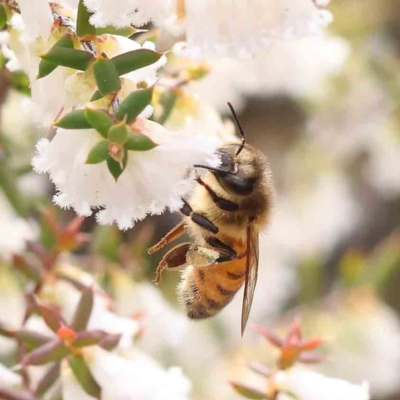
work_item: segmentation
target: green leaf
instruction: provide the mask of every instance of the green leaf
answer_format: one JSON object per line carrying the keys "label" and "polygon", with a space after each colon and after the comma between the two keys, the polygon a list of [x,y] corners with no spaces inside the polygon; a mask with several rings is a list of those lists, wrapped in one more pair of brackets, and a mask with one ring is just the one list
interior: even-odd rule
{"label": "green leaf", "polygon": [[134,120],[151,102],[153,92],[153,88],[148,88],[150,89],[137,90],[128,95],[124,101],[120,105],[116,113],[116,117],[122,121],[125,117],[128,124]]}
{"label": "green leaf", "polygon": [[124,122],[120,122],[122,123],[113,126],[109,129],[108,136],[109,141],[114,142],[112,143],[124,144],[128,139],[129,128],[128,127]]}
{"label": "green leaf", "polygon": [[89,321],[93,307],[94,299],[93,292],[92,288],[88,288],[82,292],[81,298],[79,302],[73,318],[71,326],[73,330],[79,332],[85,330]]}
{"label": "green leaf", "polygon": [[105,110],[94,109],[89,107],[85,108],[85,115],[87,120],[93,128],[97,130],[102,136],[106,138],[109,130],[113,124],[113,120],[110,117]]}
{"label": "green leaf", "polygon": [[54,124],[56,126],[60,128],[67,129],[91,129],[92,127],[86,118],[86,115],[85,110],[74,110],[66,115]]}
{"label": "green leaf", "polygon": [[231,382],[232,387],[240,394],[249,399],[256,400],[263,400],[268,399],[268,396],[264,393],[259,391],[259,390],[252,388],[248,386],[233,382]]}
{"label": "green leaf", "polygon": [[100,94],[105,95],[109,93],[118,92],[121,88],[121,84],[119,76],[117,71],[113,63],[108,59],[103,58],[99,58],[94,62],[93,66],[93,70],[95,78]]}
{"label": "green leaf", "polygon": [[123,75],[136,70],[150,65],[156,62],[161,58],[163,54],[147,49],[140,49],[136,50],[133,50],[115,57],[111,60],[115,66],[117,70],[119,75]]}
{"label": "green leaf", "polygon": [[149,138],[145,135],[137,133],[134,134],[130,135],[124,146],[125,150],[138,151],[148,151],[156,147],[158,145],[155,143]]}
{"label": "green leaf", "polygon": [[86,393],[100,400],[101,392],[101,388],[94,379],[83,357],[78,355],[74,355],[76,356],[71,356],[67,359],[70,366],[76,378]]}
{"label": "green leaf", "polygon": [[37,397],[42,396],[45,394],[56,381],[60,374],[60,363],[56,363],[51,367],[48,370],[38,383],[35,390],[35,394]]}
{"label": "green leaf", "polygon": [[7,21],[7,11],[6,6],[4,3],[0,3],[0,30],[1,30],[6,27]]}
{"label": "green leaf", "polygon": [[161,116],[159,117],[157,122],[163,125],[166,123],[172,112],[174,107],[177,100],[177,96],[175,92],[171,91],[167,91],[162,94],[160,100],[160,105],[162,106],[163,110]]}
{"label": "green leaf", "polygon": [[49,52],[41,57],[44,60],[55,64],[58,66],[62,66],[78,70],[85,71],[94,57],[91,53],[81,50],[69,48],[59,47],[58,46],[52,48]]}
{"label": "green leaf", "polygon": [[80,0],[79,3],[78,8],[76,28],[76,32],[78,37],[92,36],[96,35],[96,29],[90,22],[90,18],[92,14],[87,8],[83,0]]}
{"label": "green leaf", "polygon": [[111,174],[114,178],[117,181],[120,175],[122,174],[123,170],[123,169],[120,164],[113,159],[112,158],[108,158],[107,161],[107,165],[109,170]]}
{"label": "green leaf", "polygon": [[104,27],[96,28],[96,31],[97,35],[101,35],[106,34],[121,36],[127,37],[131,36],[136,33],[145,32],[146,32],[146,30],[138,29],[132,26],[119,28],[112,25],[109,25]]}
{"label": "green leaf", "polygon": [[[37,77],[37,79],[43,78],[43,77],[47,76],[56,69],[58,65],[56,64],[42,59],[39,64],[39,71]],[[73,42],[72,38],[70,34],[66,34],[60,38],[55,44],[52,48],[56,47],[73,48]]]}
{"label": "green leaf", "polygon": [[101,141],[92,148],[89,153],[86,162],[88,164],[97,164],[107,160],[108,156],[109,156],[108,151],[108,141],[106,140],[102,140],[104,141]]}
{"label": "green leaf", "polygon": [[93,95],[90,100],[90,102],[93,102],[98,100],[102,98],[104,96],[97,90]]}
{"label": "green leaf", "polygon": [[18,71],[12,71],[10,75],[10,79],[11,85],[14,89],[21,93],[25,95],[30,96],[31,93],[29,79],[26,73],[20,70],[16,70]]}

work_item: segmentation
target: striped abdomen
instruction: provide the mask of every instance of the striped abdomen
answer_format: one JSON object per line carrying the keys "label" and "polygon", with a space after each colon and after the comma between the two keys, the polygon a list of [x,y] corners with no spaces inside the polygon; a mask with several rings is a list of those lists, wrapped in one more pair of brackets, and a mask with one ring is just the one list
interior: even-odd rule
{"label": "striped abdomen", "polygon": [[185,306],[188,317],[194,319],[204,319],[215,315],[231,301],[244,282],[245,276],[245,272],[246,258],[241,258],[233,261],[217,264],[204,268],[198,268],[191,266],[184,270],[182,276],[182,280],[178,288],[178,295],[183,305]]}

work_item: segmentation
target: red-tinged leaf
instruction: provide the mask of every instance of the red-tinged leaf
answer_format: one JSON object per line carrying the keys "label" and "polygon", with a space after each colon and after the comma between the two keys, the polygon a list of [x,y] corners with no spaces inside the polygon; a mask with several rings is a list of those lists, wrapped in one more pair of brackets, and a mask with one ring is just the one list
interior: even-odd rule
{"label": "red-tinged leaf", "polygon": [[91,18],[92,14],[87,8],[83,0],[79,1],[78,9],[76,27],[76,32],[78,37],[82,38],[86,36],[92,36],[96,35],[96,28],[92,25],[90,21],[90,16]]}
{"label": "red-tinged leaf", "polygon": [[93,128],[97,130],[104,138],[107,138],[108,132],[111,127],[114,123],[112,119],[105,110],[101,110],[92,108],[88,106],[85,110],[85,115],[87,120]]}
{"label": "red-tinged leaf", "polygon": [[264,377],[269,378],[273,372],[273,370],[267,366],[267,365],[260,362],[250,362],[247,364],[249,368],[250,369],[254,372]]}
{"label": "red-tinged leaf", "polygon": [[58,66],[62,66],[82,71],[85,71],[89,67],[90,63],[94,60],[94,56],[90,53],[82,50],[74,49],[59,47],[54,47],[47,53],[40,57],[44,60],[52,63]]}
{"label": "red-tinged leaf", "polygon": [[32,264],[27,261],[23,256],[17,254],[13,254],[13,266],[29,278],[38,283],[42,282],[44,275],[45,271],[38,265]]}
{"label": "red-tinged leaf", "polygon": [[136,70],[142,68],[146,67],[157,62],[163,55],[162,53],[159,53],[149,49],[140,49],[127,52],[115,57],[111,60],[115,66],[117,71],[119,75],[123,75]]}
{"label": "red-tinged leaf", "polygon": [[276,347],[280,348],[283,346],[284,342],[281,338],[274,333],[267,329],[263,327],[255,325],[253,325],[253,329],[257,332],[263,335],[266,340]]}
{"label": "red-tinged leaf", "polygon": [[103,162],[106,161],[109,156],[109,144],[107,140],[103,140],[99,142],[90,150],[86,160],[86,164],[98,164]]}
{"label": "red-tinged leaf", "polygon": [[76,130],[83,129],[91,129],[92,127],[86,118],[85,110],[74,110],[63,117],[54,124],[56,126],[60,128],[67,129],[72,129]]}
{"label": "red-tinged leaf", "polygon": [[72,321],[71,325],[74,330],[78,332],[85,330],[87,326],[89,320],[93,309],[94,299],[93,289],[90,288],[82,292],[81,298],[79,302]]}
{"label": "red-tinged leaf", "polygon": [[119,106],[115,116],[121,121],[125,119],[128,124],[134,120],[151,102],[153,93],[153,88],[148,88],[150,89],[137,90],[129,94]]}
{"label": "red-tinged leaf", "polygon": [[110,59],[100,58],[93,63],[93,71],[98,88],[100,94],[104,95],[117,92],[121,89],[121,82],[116,68]]}
{"label": "red-tinged leaf", "polygon": [[13,332],[13,336],[24,344],[27,350],[30,351],[35,349],[53,340],[51,337],[28,329],[22,328]]}
{"label": "red-tinged leaf", "polygon": [[48,370],[38,383],[35,390],[35,395],[38,396],[43,396],[51,387],[55,382],[60,375],[60,363],[57,362],[51,367]]}
{"label": "red-tinged leaf", "polygon": [[23,358],[22,363],[23,366],[39,365],[43,365],[52,362],[59,361],[69,354],[70,351],[64,344],[60,339],[55,339],[38,348],[27,355]]}
{"label": "red-tinged leaf", "polygon": [[43,303],[37,300],[37,305],[44,320],[47,326],[56,333],[62,326],[66,326],[67,325],[63,319],[58,311],[53,307],[46,305]]}
{"label": "red-tinged leaf", "polygon": [[291,327],[288,334],[285,342],[293,345],[299,345],[302,338],[301,330],[301,326],[299,322],[297,321],[295,321]]}
{"label": "red-tinged leaf", "polygon": [[311,353],[304,353],[299,356],[298,361],[305,364],[315,364],[323,362],[325,359],[325,357],[317,354]]}
{"label": "red-tinged leaf", "polygon": [[123,170],[123,169],[120,164],[115,161],[114,159],[110,158],[107,159],[107,164],[109,171],[116,181],[117,181],[120,175],[122,174]]}
{"label": "red-tinged leaf", "polygon": [[124,149],[131,151],[147,151],[151,150],[157,146],[159,146],[157,144],[153,142],[150,138],[145,135],[139,133],[135,133],[130,135],[124,145]]}
{"label": "red-tinged leaf", "polygon": [[89,369],[84,360],[82,356],[70,356],[67,360],[76,378],[86,393],[98,399],[102,398],[101,397],[101,388],[94,379]]}
{"label": "red-tinged leaf", "polygon": [[313,339],[309,339],[305,341],[303,341],[300,345],[301,350],[304,351],[308,351],[313,350],[319,347],[326,342],[326,340],[322,338],[315,338]]}
{"label": "red-tinged leaf", "polygon": [[256,400],[263,400],[268,399],[268,396],[264,393],[254,388],[238,383],[234,382],[230,382],[233,388],[240,394],[245,397],[249,399]]}
{"label": "red-tinged leaf", "polygon": [[[40,79],[47,76],[55,70],[58,66],[57,64],[52,63],[42,59],[39,65],[39,70],[38,74],[37,79]],[[72,38],[70,34],[65,34],[64,36],[57,41],[53,47],[58,47],[73,48],[73,42]]]}
{"label": "red-tinged leaf", "polygon": [[37,400],[35,396],[31,393],[25,390],[18,390],[14,389],[0,388],[0,399],[5,400]]}
{"label": "red-tinged leaf", "polygon": [[118,345],[121,338],[121,334],[107,334],[99,343],[100,347],[104,348],[106,350],[111,351],[115,349]]}
{"label": "red-tinged leaf", "polygon": [[77,336],[72,345],[76,348],[85,347],[99,344],[107,335],[107,333],[103,331],[97,330],[95,331],[81,332],[77,334]]}

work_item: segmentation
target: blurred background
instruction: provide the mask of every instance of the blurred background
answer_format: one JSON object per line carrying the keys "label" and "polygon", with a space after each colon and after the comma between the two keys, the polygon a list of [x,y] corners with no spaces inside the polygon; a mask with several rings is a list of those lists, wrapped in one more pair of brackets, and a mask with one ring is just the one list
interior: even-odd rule
{"label": "blurred background", "polygon": [[[294,319],[300,319],[307,335],[330,337],[324,348],[326,361],[314,368],[329,375],[359,383],[369,380],[374,400],[400,400],[400,154],[400,0],[333,0],[329,8],[336,18],[324,36],[287,43],[254,60],[216,60],[201,65],[209,73],[183,90],[202,99],[204,107],[214,107],[225,118],[229,118],[226,102],[231,101],[236,107],[249,142],[267,155],[273,172],[276,197],[271,225],[260,238],[260,271],[250,322],[284,332]],[[217,317],[209,321],[188,321],[176,302],[175,290],[180,274],[166,273],[160,286],[156,288],[151,282],[162,253],[149,257],[145,251],[179,221],[179,214],[148,218],[127,233],[112,227],[101,227],[89,218],[84,222],[83,230],[92,235],[92,240],[73,255],[66,255],[64,261],[92,273],[114,299],[114,307],[120,313],[140,319],[145,329],[137,345],[163,364],[181,365],[194,384],[194,399],[239,399],[228,384],[231,379],[254,383],[256,378],[245,366],[249,360],[272,360],[272,349],[250,329],[240,339],[240,316],[242,293]],[[55,189],[46,177],[33,174],[30,165],[35,143],[44,133],[31,122],[25,77],[17,73],[9,74],[3,69],[0,79],[1,123],[0,150],[0,253],[4,264],[0,276],[0,321],[8,321],[21,312],[23,299],[18,287],[25,281],[8,266],[11,253],[23,251],[25,240],[38,240],[50,248],[54,239],[39,210],[46,208],[65,224],[72,219],[74,213],[53,208],[50,202]],[[0,361],[10,365],[13,349],[6,339],[0,339]],[[177,59],[170,63],[175,68],[190,61]],[[159,48],[166,47],[169,39],[160,35]],[[183,101],[175,107],[183,109],[188,105]],[[173,113],[167,125],[174,123]]]}

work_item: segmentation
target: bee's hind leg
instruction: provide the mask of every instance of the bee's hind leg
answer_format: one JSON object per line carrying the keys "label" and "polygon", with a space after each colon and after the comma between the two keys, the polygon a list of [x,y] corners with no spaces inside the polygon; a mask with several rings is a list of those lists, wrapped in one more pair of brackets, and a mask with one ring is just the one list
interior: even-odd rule
{"label": "bee's hind leg", "polygon": [[166,253],[160,262],[157,268],[156,273],[156,277],[153,283],[158,284],[161,280],[161,275],[164,269],[171,270],[178,270],[187,267],[187,261],[186,256],[189,250],[193,245],[190,243],[184,243],[176,246]]}

